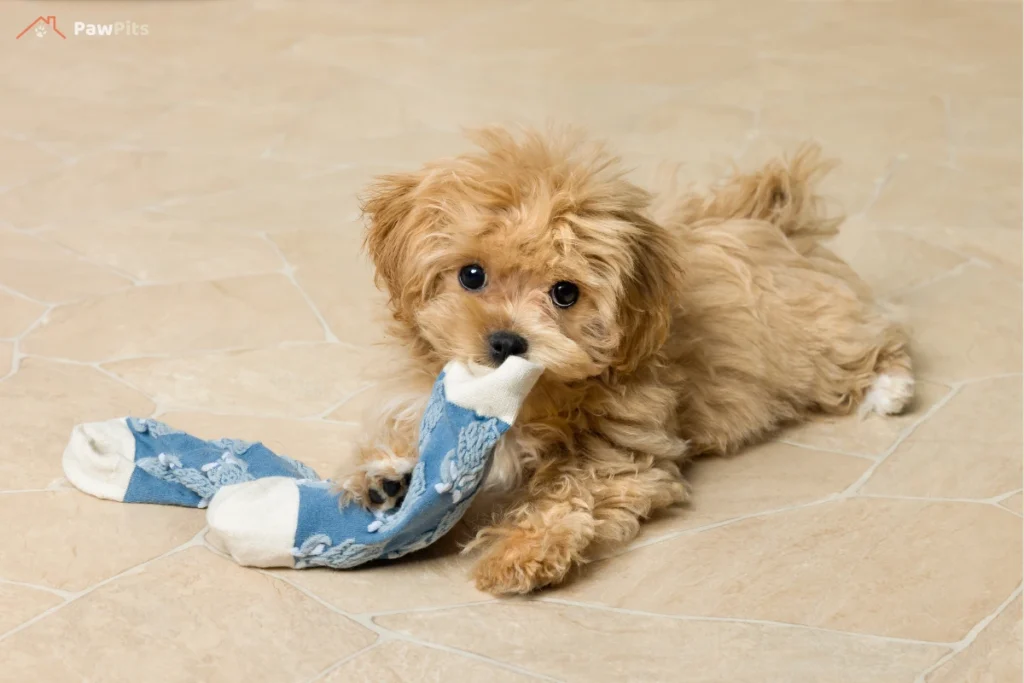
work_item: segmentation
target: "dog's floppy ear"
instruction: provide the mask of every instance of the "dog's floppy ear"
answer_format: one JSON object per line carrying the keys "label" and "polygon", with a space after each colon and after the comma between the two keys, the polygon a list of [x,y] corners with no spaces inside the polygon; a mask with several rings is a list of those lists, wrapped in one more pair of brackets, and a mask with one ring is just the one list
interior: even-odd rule
{"label": "dog's floppy ear", "polygon": [[411,224],[415,217],[417,191],[422,182],[422,177],[414,172],[381,176],[368,188],[362,202],[362,211],[368,223],[364,246],[375,267],[377,284],[384,287],[392,298],[399,298],[401,293],[401,274],[408,252],[413,231]]}
{"label": "dog's floppy ear", "polygon": [[619,311],[619,324],[623,335],[613,367],[624,372],[631,372],[661,349],[667,338],[676,309],[681,283],[680,254],[678,245],[670,232],[650,219],[632,212],[625,217],[635,228],[632,247],[633,267],[625,282],[625,295]]}

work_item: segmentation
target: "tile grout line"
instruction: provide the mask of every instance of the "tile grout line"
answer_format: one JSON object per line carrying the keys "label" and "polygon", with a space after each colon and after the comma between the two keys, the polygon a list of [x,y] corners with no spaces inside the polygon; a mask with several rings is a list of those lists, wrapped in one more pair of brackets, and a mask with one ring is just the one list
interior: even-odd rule
{"label": "tile grout line", "polygon": [[907,158],[906,154],[900,153],[890,159],[880,174],[875,180],[871,193],[859,210],[849,216],[851,218],[862,218],[867,219],[870,212],[888,187]]}
{"label": "tile grout line", "polygon": [[315,683],[323,679],[337,669],[349,662],[375,649],[379,646],[389,641],[385,639],[377,638],[373,643],[343,657],[328,666],[308,679],[306,679],[306,683]]}
{"label": "tile grout line", "polygon": [[839,497],[849,497],[858,492],[887,460],[917,429],[958,395],[962,386],[956,383],[947,394],[929,408],[925,413],[912,423],[902,430],[898,438],[865,472],[861,477],[841,493]]}
{"label": "tile grout line", "polygon": [[0,283],[0,291],[11,295],[12,296],[29,302],[48,307],[53,307],[59,305],[58,303],[47,301],[33,297],[9,286]]}
{"label": "tile grout line", "polygon": [[25,582],[0,578],[0,584],[16,586],[49,593],[57,596],[66,601],[73,597],[75,593],[54,588]]}
{"label": "tile grout line", "polygon": [[712,523],[668,533],[649,539],[632,543],[624,547],[618,552],[603,556],[595,560],[594,563],[618,557],[634,551],[678,538],[730,525],[747,520],[773,516],[801,509],[817,506],[840,499],[840,494],[834,493],[815,500],[768,510],[759,511],[725,519]]}
{"label": "tile grout line", "polygon": [[14,338],[13,343],[13,350],[10,369],[8,373],[0,378],[0,384],[13,376],[21,369],[21,360],[27,356],[22,350],[22,342],[31,332],[48,321],[50,315],[57,305],[49,305],[30,325]]}
{"label": "tile grout line", "polygon": [[319,346],[329,347],[333,348],[339,346],[355,351],[361,350],[358,346],[345,342],[333,343],[321,340],[288,340],[264,346],[240,346],[194,349],[180,351],[176,353],[171,351],[158,353],[140,354],[128,356],[118,356],[92,361],[38,354],[25,354],[32,357],[52,362],[90,366],[94,364],[109,364],[132,361],[145,360],[169,360],[216,355],[227,355],[242,352],[277,351]]}
{"label": "tile grout line", "polygon": [[997,504],[1000,504],[1013,496],[1024,492],[1024,489],[1019,488],[1014,490],[998,495],[986,500],[985,502],[989,502]]}
{"label": "tile grout line", "polygon": [[667,614],[564,599],[541,597],[535,599],[539,602],[648,618],[658,618],[676,621],[714,623],[725,623],[805,630],[833,635],[894,643],[951,648],[957,643],[931,641],[825,628],[803,624],[760,619],[751,619],[739,617],[721,617],[690,615]]}
{"label": "tile grout line", "polygon": [[906,296],[961,275],[970,268],[976,267],[991,270],[992,266],[981,259],[972,256],[944,271],[924,280],[887,293],[885,299],[889,300]]}
{"label": "tile grout line", "polygon": [[943,125],[946,141],[946,163],[955,168],[956,168],[958,155],[957,154],[958,142],[957,127],[952,105],[952,97],[948,94],[943,94],[940,98],[943,105]]}
{"label": "tile grout line", "polygon": [[962,639],[953,645],[953,649],[919,674],[915,679],[915,683],[925,683],[927,676],[937,670],[969,647],[984,630],[1009,607],[1022,592],[1022,587],[1019,583],[1008,597],[992,612],[975,624]]}
{"label": "tile grout line", "polygon": [[334,333],[319,309],[306,291],[300,284],[295,274],[296,270],[282,250],[266,231],[258,233],[274,250],[282,261],[283,265],[281,272],[290,281],[306,302],[311,311],[321,325],[326,343],[336,343],[340,341]]}
{"label": "tile grout line", "polygon": [[991,375],[982,376],[960,381],[957,383],[964,386],[986,382],[996,381],[1006,379],[1017,378],[1019,379],[1024,377],[1024,373],[1018,372],[1012,372],[1008,373],[1002,373]]}
{"label": "tile grout line", "polygon": [[[386,616],[382,614],[375,615],[371,613],[356,614],[350,613],[330,603],[303,586],[283,576],[265,571],[259,570],[264,574],[288,585],[324,607],[377,634],[380,642],[390,640],[407,642],[424,647],[447,652],[478,661],[523,675],[558,683],[558,679],[553,678],[472,652],[441,644],[421,640],[410,635],[389,629],[375,622],[375,616]],[[498,602],[495,600],[467,603],[417,611],[438,611]],[[394,613],[404,614],[418,610],[406,610]]]}
{"label": "tile grout line", "polygon": [[777,443],[801,449],[821,452],[864,460],[873,461],[880,457],[880,455],[861,454],[824,447],[815,446],[786,439],[775,439],[773,443]]}
{"label": "tile grout line", "polygon": [[47,230],[39,229],[32,235],[39,241],[52,246],[81,262],[106,271],[117,276],[128,280],[130,285],[120,290],[111,290],[114,291],[123,291],[132,288],[140,283],[139,279],[115,266],[95,260],[83,253],[66,245],[58,240],[50,238]]}
{"label": "tile grout line", "polygon": [[856,493],[850,496],[852,498],[863,498],[889,500],[897,500],[942,503],[958,503],[984,505],[994,506],[1004,510],[998,503],[989,498],[978,499],[968,498],[960,498],[917,496],[894,494],[876,494]]}
{"label": "tile grout line", "polygon": [[38,614],[6,632],[0,634],[0,642],[59,611],[106,585],[124,577],[136,574],[144,570],[147,566],[191,547],[202,546],[202,540],[207,530],[205,526],[200,531],[187,541],[161,554],[125,569],[82,590],[71,594],[61,603]]}

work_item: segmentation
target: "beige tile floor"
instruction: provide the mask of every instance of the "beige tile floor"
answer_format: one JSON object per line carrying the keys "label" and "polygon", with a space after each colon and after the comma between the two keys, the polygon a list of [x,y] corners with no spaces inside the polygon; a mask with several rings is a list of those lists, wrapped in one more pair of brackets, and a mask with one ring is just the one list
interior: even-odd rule
{"label": "beige tile floor", "polygon": [[[1021,7],[1019,2],[547,1],[184,1],[7,3],[0,7],[0,621],[0,681],[566,681],[1009,682],[1021,677]],[[688,179],[706,180],[733,160],[749,165],[812,136],[843,162],[826,187],[852,218],[834,246],[913,321],[922,391],[913,413],[896,419],[819,421],[733,459],[700,462],[691,470],[696,502],[652,522],[629,550],[594,564],[572,584],[527,600],[494,600],[473,590],[452,543],[396,566],[345,573],[239,569],[204,546],[202,515],[190,510],[121,506],[71,491],[61,477],[60,452],[73,423],[125,414],[154,415],[201,434],[255,438],[327,470],[351,437],[380,331],[370,269],[360,256],[356,193],[371,175],[461,150],[460,125],[546,119],[579,123],[612,141],[643,178],[659,159],[679,160]],[[73,35],[75,21],[147,23],[150,35],[91,38]],[[55,17],[68,38],[14,35],[41,12]]]}

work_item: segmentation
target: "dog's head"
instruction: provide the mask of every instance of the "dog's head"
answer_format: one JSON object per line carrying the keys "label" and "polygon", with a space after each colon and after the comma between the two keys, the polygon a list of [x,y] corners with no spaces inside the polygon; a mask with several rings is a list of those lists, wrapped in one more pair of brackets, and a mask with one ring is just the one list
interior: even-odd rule
{"label": "dog's head", "polygon": [[530,132],[518,137],[500,129],[487,129],[473,135],[481,151],[426,165],[422,170],[378,178],[363,205],[370,224],[365,244],[377,270],[378,281],[389,293],[392,314],[403,337],[434,361],[462,360],[497,365],[509,355],[522,355],[546,367],[548,375],[566,382],[596,376],[610,368],[629,373],[661,347],[667,334],[678,284],[677,256],[671,234],[647,217],[648,194],[625,180],[612,157],[569,134],[545,136]]}

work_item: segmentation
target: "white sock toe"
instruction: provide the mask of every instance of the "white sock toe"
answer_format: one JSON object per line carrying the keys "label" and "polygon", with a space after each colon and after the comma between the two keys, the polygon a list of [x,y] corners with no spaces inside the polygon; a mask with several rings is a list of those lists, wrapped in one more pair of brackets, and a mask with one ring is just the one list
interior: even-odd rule
{"label": "white sock toe", "polygon": [[82,424],[75,427],[63,455],[63,467],[66,477],[74,486],[91,495],[122,502],[135,468],[135,437],[124,419],[114,419],[108,421]]}
{"label": "white sock toe", "polygon": [[860,409],[860,413],[864,415],[870,412],[875,412],[881,415],[895,415],[900,413],[908,406],[914,395],[915,383],[913,377],[906,375],[881,374],[876,377],[872,386],[866,395]]}
{"label": "white sock toe", "polygon": [[300,496],[295,480],[285,477],[269,477],[222,487],[213,497],[207,510],[207,522],[210,528],[206,538],[211,545],[231,557],[240,565],[253,567],[294,567],[293,551],[298,520]]}

